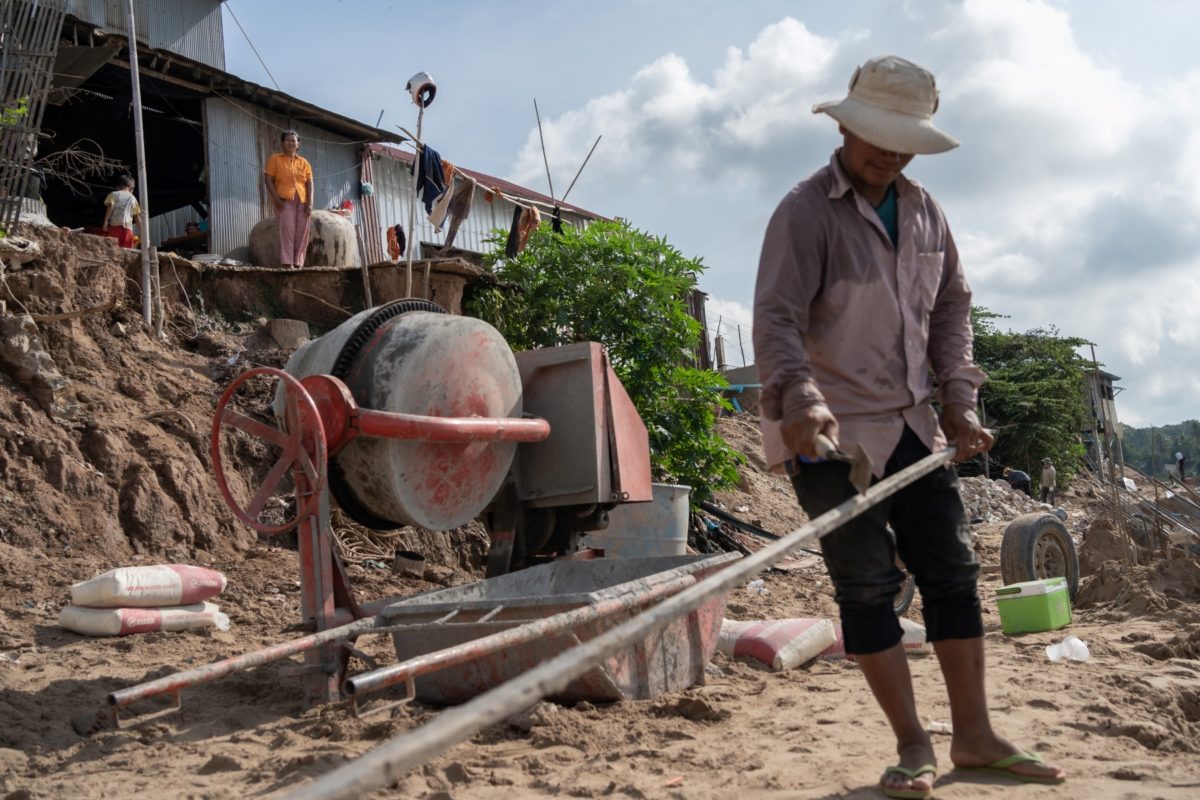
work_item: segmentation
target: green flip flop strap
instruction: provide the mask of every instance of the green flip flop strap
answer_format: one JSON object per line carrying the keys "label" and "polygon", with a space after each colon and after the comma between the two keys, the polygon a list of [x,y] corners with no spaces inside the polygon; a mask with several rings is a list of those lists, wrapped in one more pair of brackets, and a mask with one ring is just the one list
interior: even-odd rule
{"label": "green flip flop strap", "polygon": [[1043,759],[1040,755],[1032,753],[1022,752],[1005,757],[986,766],[990,769],[1006,770],[1017,764],[1026,763],[1044,763]]}
{"label": "green flip flop strap", "polygon": [[908,768],[898,765],[890,766],[885,770],[885,774],[893,773],[900,774],[912,780],[927,774],[936,779],[937,775],[937,769],[935,765],[931,764],[924,764],[915,768]]}

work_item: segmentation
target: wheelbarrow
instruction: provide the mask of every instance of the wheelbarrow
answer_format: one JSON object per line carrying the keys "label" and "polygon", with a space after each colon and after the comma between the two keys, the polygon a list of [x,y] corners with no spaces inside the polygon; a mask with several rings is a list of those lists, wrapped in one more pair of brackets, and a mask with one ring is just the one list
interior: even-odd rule
{"label": "wheelbarrow", "polygon": [[[623,607],[616,613],[600,613],[568,629],[450,665],[415,679],[415,698],[424,703],[443,705],[463,703],[637,615],[650,605],[696,582],[740,557],[736,552],[710,556],[677,556],[622,559],[562,560],[463,586],[428,593],[386,606],[379,615],[387,626],[394,626],[394,646],[401,661],[465,644],[484,637],[574,609],[611,607],[618,600]],[[714,654],[724,610],[725,595],[720,595],[629,648],[617,652],[550,698],[560,702],[609,702],[624,699],[646,699],[687,688],[703,679],[704,668]],[[371,685],[370,672],[354,678],[359,692]]]}

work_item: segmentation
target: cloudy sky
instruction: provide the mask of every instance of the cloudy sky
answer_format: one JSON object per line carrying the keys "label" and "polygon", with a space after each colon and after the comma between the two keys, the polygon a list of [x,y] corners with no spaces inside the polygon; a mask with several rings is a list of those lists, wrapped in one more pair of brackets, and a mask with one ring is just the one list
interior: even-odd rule
{"label": "cloudy sky", "polygon": [[229,0],[225,14],[228,70],[267,86],[273,83],[230,15],[235,15],[282,90],[372,124],[413,128],[417,114],[403,86],[416,71],[430,71],[440,90],[425,119],[424,138],[451,160],[547,192],[532,102],[538,100],[555,189],[560,195],[598,135],[604,136],[569,200],[606,216],[620,216],[704,262],[710,322],[733,334],[726,352],[735,366],[743,359],[735,340],[740,325],[748,362],[753,284],[763,229],[775,205],[793,184],[824,164],[839,140],[833,121],[810,113],[813,103],[842,96],[853,67],[872,55],[896,52],[936,73],[942,101],[935,121],[964,144],[946,155],[916,158],[907,171],[938,198],[952,224],[977,303],[1010,317],[1002,323],[1016,331],[1045,326],[1091,340],[1104,367],[1122,377],[1118,413],[1128,425],[1167,424],[1200,417],[1200,64],[1192,39],[1200,26],[1200,6],[1186,0],[908,0],[857,0],[853,2],[649,0],[416,4],[393,0]]}

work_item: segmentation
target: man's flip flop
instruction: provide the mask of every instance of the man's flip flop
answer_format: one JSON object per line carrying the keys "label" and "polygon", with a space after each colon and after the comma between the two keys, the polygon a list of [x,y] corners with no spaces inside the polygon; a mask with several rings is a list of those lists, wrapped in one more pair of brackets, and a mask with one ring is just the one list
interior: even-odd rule
{"label": "man's flip flop", "polygon": [[1021,752],[998,760],[988,765],[979,767],[961,768],[965,771],[989,773],[1003,776],[1024,783],[1055,785],[1065,782],[1066,777],[1044,776],[1033,775],[1014,771],[1012,767],[1025,763],[1032,763],[1045,764],[1044,760],[1039,754]]}
{"label": "man's flip flop", "polygon": [[881,789],[884,795],[891,798],[900,798],[904,800],[927,800],[933,797],[932,783],[937,779],[937,770],[934,764],[924,764],[915,768],[908,768],[898,765],[890,766],[885,770],[884,777],[890,774],[899,774],[913,781],[922,776],[929,775],[931,785],[929,789],[918,789],[914,788],[906,789],[891,787],[881,784]]}

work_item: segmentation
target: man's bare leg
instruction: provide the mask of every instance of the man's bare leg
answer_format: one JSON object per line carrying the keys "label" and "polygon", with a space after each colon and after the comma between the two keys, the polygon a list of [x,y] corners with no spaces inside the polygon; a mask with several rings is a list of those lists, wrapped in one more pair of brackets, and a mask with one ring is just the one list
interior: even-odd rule
{"label": "man's bare leg", "polygon": [[[878,703],[884,712],[895,734],[900,766],[914,769],[926,764],[936,764],[936,757],[928,734],[917,715],[911,677],[906,655],[900,642],[888,649],[874,654],[855,656]],[[929,790],[932,786],[933,776],[923,775],[911,780],[903,775],[891,773],[881,777],[881,784],[897,789]]]}
{"label": "man's bare leg", "polygon": [[[951,708],[953,732],[951,759],[956,767],[979,767],[988,765],[1008,756],[1021,752],[1016,746],[996,734],[990,724],[984,680],[985,673],[983,639],[979,637],[968,639],[951,639],[935,642],[934,646],[946,686]],[[1056,766],[1034,762],[1022,762],[1011,767],[1010,772],[1045,778],[1065,777],[1065,772]]]}

